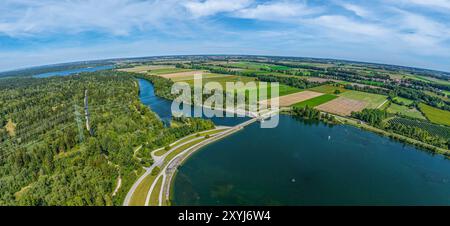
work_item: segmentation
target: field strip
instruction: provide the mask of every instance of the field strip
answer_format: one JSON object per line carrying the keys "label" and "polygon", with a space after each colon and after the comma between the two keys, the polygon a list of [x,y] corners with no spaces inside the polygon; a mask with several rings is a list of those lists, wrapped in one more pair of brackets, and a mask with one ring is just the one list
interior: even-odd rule
{"label": "field strip", "polygon": [[201,70],[196,70],[198,71],[179,72],[175,73],[163,74],[158,75],[158,76],[169,79],[172,78],[185,77],[189,76],[193,76],[197,74],[206,74],[206,72]]}
{"label": "field strip", "polygon": [[385,104],[388,100],[386,99],[384,102],[379,105],[376,109],[378,109]]}
{"label": "field strip", "polygon": [[367,106],[367,102],[355,100],[344,97],[338,97],[338,98],[323,104],[316,107],[316,109],[327,112],[343,116],[347,116],[351,114],[351,112],[356,112],[360,111],[366,107]]}
{"label": "field strip", "polygon": [[[228,75],[222,74],[224,75],[207,74],[203,74],[202,77],[202,79],[216,78],[229,77],[233,75]],[[188,81],[195,80],[193,76],[189,75],[184,78],[182,77],[178,79],[173,78],[172,80],[176,82],[181,81]]]}
{"label": "field strip", "polygon": [[[314,98],[325,94],[323,93],[322,93],[311,91],[302,91],[300,92],[291,94],[279,97],[279,106],[281,107],[285,107],[290,106],[296,103],[302,102],[309,99]],[[262,104],[264,104],[272,102],[273,99],[268,99],[270,100],[265,100],[259,102]]]}

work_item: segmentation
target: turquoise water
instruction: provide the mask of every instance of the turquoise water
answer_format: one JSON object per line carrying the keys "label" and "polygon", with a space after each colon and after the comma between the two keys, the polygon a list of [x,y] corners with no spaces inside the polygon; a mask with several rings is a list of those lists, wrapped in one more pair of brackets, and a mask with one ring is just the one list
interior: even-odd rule
{"label": "turquoise water", "polygon": [[450,162],[439,155],[434,156],[426,152],[353,127],[343,125],[331,127],[321,124],[310,124],[282,114],[279,126],[273,129],[261,129],[258,124],[254,124],[235,134],[198,151],[180,167],[174,183],[173,204],[178,205],[450,205]]}
{"label": "turquoise water", "polygon": [[[331,127],[321,123],[298,120],[286,115],[280,115],[280,125],[273,129],[261,129],[258,123],[254,123],[241,131],[203,148],[192,155],[180,168],[175,178],[173,190],[173,205],[179,205],[450,205],[450,161],[439,155],[435,155],[372,133],[349,126],[343,125]],[[152,84],[144,80],[139,80],[141,91],[141,100],[146,104],[164,120],[170,119],[170,102],[154,96]],[[213,119],[217,124],[221,123],[230,125],[239,123],[245,120],[241,118],[229,118],[225,119]]]}
{"label": "turquoise water", "polygon": [[106,70],[111,69],[114,67],[111,65],[104,65],[106,66],[101,66],[84,68],[74,69],[62,71],[50,72],[35,75],[32,77],[39,78],[45,78],[55,76],[65,76],[78,73],[85,72],[92,72],[102,70]]}

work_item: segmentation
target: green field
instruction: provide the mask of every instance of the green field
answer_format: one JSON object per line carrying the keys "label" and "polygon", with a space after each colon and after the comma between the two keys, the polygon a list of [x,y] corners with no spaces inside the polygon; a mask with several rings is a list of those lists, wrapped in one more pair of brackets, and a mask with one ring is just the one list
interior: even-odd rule
{"label": "green field", "polygon": [[149,175],[145,177],[143,181],[138,185],[132,196],[130,200],[130,206],[142,206],[145,204],[145,200],[149,189],[150,189],[151,185],[153,182],[156,176],[149,174]]}
{"label": "green field", "polygon": [[448,91],[444,90],[443,92],[446,96],[447,94],[447,97],[450,97],[450,91]]}
{"label": "green field", "polygon": [[406,106],[399,105],[392,103],[391,104],[387,109],[387,112],[390,113],[394,114],[398,114],[414,118],[426,120],[426,119],[422,114],[422,113],[415,108],[410,108]]}
{"label": "green field", "polygon": [[[256,84],[258,88],[259,86],[259,82],[255,81],[255,78],[251,77],[241,76],[231,75],[209,74],[205,74],[202,80],[203,85],[209,82],[218,82],[225,90],[226,88],[226,83],[229,82],[243,82],[244,84],[248,82],[253,82],[253,80]],[[302,91],[301,90],[301,89],[281,84],[279,84],[279,96],[282,96],[298,92]],[[190,79],[192,80],[182,80],[192,86],[194,85],[194,79]],[[270,96],[271,91],[271,87],[269,83],[268,82],[268,87],[267,92],[269,98]],[[249,91],[245,91],[247,96]],[[257,92],[259,95],[259,90]]]}
{"label": "green field", "polygon": [[307,106],[311,107],[315,107],[332,100],[338,97],[338,96],[330,94],[324,94],[324,95],[313,98],[299,103],[293,105],[293,107],[303,107]]}
{"label": "green field", "polygon": [[413,79],[425,82],[433,83],[437,84],[450,86],[450,82],[445,80],[440,79],[431,77],[416,75],[409,75],[406,77]]}
{"label": "green field", "polygon": [[[230,77],[234,75],[219,74],[213,73],[203,73],[201,77],[202,77],[202,81],[204,79],[221,78]],[[169,79],[175,82],[185,81],[189,83],[192,83],[194,80],[194,75],[192,74],[193,75],[188,75],[179,77],[171,78]]]}
{"label": "green field", "polygon": [[414,101],[412,100],[400,97],[396,97],[393,99],[399,102],[403,102],[405,105],[409,105],[413,103]]}
{"label": "green field", "polygon": [[[302,91],[302,90],[298,88],[285,85],[281,84],[279,84],[279,96],[282,96],[291,94],[296,93]],[[268,93],[270,93],[270,85],[269,88]]]}
{"label": "green field", "polygon": [[383,102],[387,100],[387,97],[383,95],[369,93],[357,91],[355,91],[351,90],[353,91],[348,91],[341,94],[339,95],[350,99],[356,100],[363,101],[367,103],[367,108],[378,108]]}
{"label": "green field", "polygon": [[450,139],[450,127],[443,126],[430,123],[424,121],[407,119],[408,118],[406,118],[395,117],[389,120],[388,119],[388,123],[393,124],[401,124],[407,126],[419,127],[420,128],[427,131],[428,132],[433,135],[442,137],[446,139]]}
{"label": "green field", "polygon": [[[203,85],[209,82],[217,82],[222,85],[223,88],[226,88],[226,82],[243,82],[244,84],[248,82],[255,81],[255,79],[251,77],[239,76],[234,75],[230,75],[228,76],[216,76],[203,78],[202,81]],[[194,85],[194,79],[190,80],[186,80],[185,82],[187,82],[190,86]]]}
{"label": "green field", "polygon": [[450,126],[450,112],[429,106],[425,104],[421,103],[420,102],[419,106],[421,110],[429,120],[430,121],[434,123],[443,125]]}
{"label": "green field", "polygon": [[233,66],[245,69],[249,69],[258,70],[264,67],[264,64],[260,63],[250,62],[246,62],[242,61],[240,62],[236,62],[228,64]]}
{"label": "green field", "polygon": [[308,89],[309,90],[323,93],[334,94],[335,91],[338,90],[342,93],[346,92],[347,90],[339,86],[335,87],[337,86],[330,85],[326,84],[328,85],[324,85],[315,87]]}
{"label": "green field", "polygon": [[243,62],[237,62],[228,64],[230,65],[244,69],[257,70],[265,69],[276,70],[289,70],[293,69],[287,66],[269,64],[253,62],[247,62],[241,61]]}
{"label": "green field", "polygon": [[[178,145],[191,140],[200,137],[196,135],[191,135],[193,136],[189,136],[178,141],[172,145],[170,146],[174,147]],[[228,128],[223,128],[225,129],[218,129],[211,131],[197,133],[201,136],[211,135],[225,131]],[[164,147],[163,149],[159,150],[154,153],[155,156],[161,156],[167,152],[168,150],[167,151]]]}

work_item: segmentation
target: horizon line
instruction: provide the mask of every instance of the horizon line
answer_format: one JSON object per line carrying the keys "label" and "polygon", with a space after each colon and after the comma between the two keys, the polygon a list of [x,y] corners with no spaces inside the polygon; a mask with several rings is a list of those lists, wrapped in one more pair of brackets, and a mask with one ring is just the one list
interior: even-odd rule
{"label": "horizon line", "polygon": [[186,54],[158,55],[135,56],[127,57],[121,57],[105,58],[93,59],[77,61],[70,61],[55,63],[36,65],[28,66],[24,67],[20,67],[13,69],[0,70],[0,74],[33,69],[41,67],[47,67],[67,65],[81,63],[88,63],[106,61],[129,60],[133,60],[149,58],[168,57],[185,57],[202,56],[206,57],[211,56],[240,56],[263,57],[283,57],[288,58],[309,59],[326,60],[341,61],[346,62],[367,64],[378,65],[392,66],[412,69],[427,70],[427,71],[440,72],[446,74],[446,76],[450,76],[450,70],[448,71],[440,69],[434,69],[403,65],[396,64],[392,64],[376,62],[371,62],[355,60],[338,58],[315,57],[301,56],[275,55],[268,55],[246,54],[219,54]]}

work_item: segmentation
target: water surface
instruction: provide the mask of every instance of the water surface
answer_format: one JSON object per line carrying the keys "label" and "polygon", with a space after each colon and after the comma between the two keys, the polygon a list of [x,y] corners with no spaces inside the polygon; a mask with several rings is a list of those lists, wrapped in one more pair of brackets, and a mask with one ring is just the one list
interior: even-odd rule
{"label": "water surface", "polygon": [[[166,125],[169,123],[172,117],[172,113],[171,109],[172,101],[167,100],[156,96],[154,93],[154,88],[152,84],[148,81],[144,79],[138,79],[140,90],[140,98],[141,102],[150,107],[153,112],[155,112]],[[234,117],[218,117],[210,118],[202,114],[201,118],[207,119],[211,119],[216,125],[231,126],[236,125],[250,119],[247,117],[242,117],[238,116]],[[190,106],[190,112],[193,113],[194,109],[198,110],[202,107],[194,106]]]}
{"label": "water surface", "polygon": [[32,77],[39,78],[45,78],[55,76],[66,76],[79,73],[86,72],[93,72],[101,70],[106,70],[111,69],[114,67],[111,65],[103,65],[105,66],[101,66],[82,68],[72,69],[68,70],[51,72],[44,73],[36,75],[35,75]]}
{"label": "water surface", "polygon": [[179,205],[450,205],[450,161],[439,155],[434,156],[428,153],[375,134],[345,125],[330,127],[320,123],[307,123],[282,114],[279,126],[273,129],[261,129],[258,124],[253,124],[241,131],[206,147],[193,154],[180,168],[175,179],[173,190],[173,205]]}

